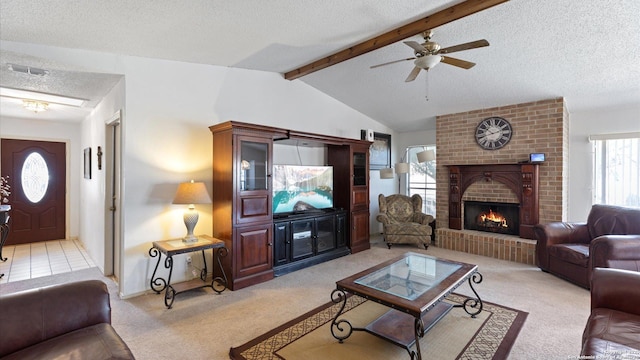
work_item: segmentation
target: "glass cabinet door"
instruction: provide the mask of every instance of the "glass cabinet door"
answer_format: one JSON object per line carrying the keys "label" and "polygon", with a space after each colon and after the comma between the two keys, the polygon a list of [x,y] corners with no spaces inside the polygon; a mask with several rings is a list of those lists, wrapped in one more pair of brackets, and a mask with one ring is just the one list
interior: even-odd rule
{"label": "glass cabinet door", "polygon": [[268,190],[268,175],[269,171],[268,167],[269,151],[269,144],[264,142],[258,142],[241,140],[240,149],[240,184],[241,190],[247,191],[256,190]]}
{"label": "glass cabinet door", "polygon": [[366,167],[366,154],[364,153],[355,152],[353,155],[353,186],[359,186],[366,185],[367,168]]}

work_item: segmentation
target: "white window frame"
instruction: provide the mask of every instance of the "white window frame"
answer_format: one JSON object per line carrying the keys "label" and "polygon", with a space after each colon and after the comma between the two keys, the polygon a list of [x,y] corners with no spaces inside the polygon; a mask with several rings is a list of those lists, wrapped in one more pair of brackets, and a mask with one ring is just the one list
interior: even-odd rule
{"label": "white window frame", "polygon": [[[419,194],[423,200],[423,213],[435,216],[436,212],[436,160],[430,161],[426,163],[419,163],[416,156],[417,153],[426,150],[436,150],[434,143],[429,145],[419,145],[407,147],[405,154],[407,154],[408,161],[410,165],[410,170],[406,178],[406,191],[408,195]],[[427,169],[427,177],[421,175],[423,169]]]}
{"label": "white window frame", "polygon": [[605,134],[592,135],[588,138],[592,142],[593,166],[593,181],[592,204],[601,204],[636,207],[640,207],[640,131],[631,133]]}

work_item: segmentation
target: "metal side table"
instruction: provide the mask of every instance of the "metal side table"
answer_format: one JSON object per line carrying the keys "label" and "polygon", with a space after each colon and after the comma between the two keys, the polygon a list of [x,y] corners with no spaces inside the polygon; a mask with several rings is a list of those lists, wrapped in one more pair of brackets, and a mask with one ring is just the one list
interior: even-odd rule
{"label": "metal side table", "polygon": [[[11,205],[0,205],[0,260],[3,262],[7,261],[8,258],[2,256],[2,250],[4,246],[8,236],[9,232],[9,218],[10,220],[9,212],[11,209]],[[4,277],[4,273],[0,273],[0,278]]]}
{"label": "metal side table", "polygon": [[[224,241],[205,235],[200,235],[197,242],[189,243],[182,242],[182,239],[175,239],[153,242],[152,248],[149,251],[149,256],[158,258],[150,283],[152,290],[159,294],[164,290],[165,294],[164,301],[167,308],[171,308],[177,294],[194,289],[209,287],[219,294],[227,288],[227,278],[221,263],[221,258],[227,256],[228,251],[225,245]],[[171,284],[171,279],[173,267],[173,255],[201,251],[204,265],[199,277],[194,279],[174,284]],[[222,273],[219,277],[208,273],[205,250],[212,249],[213,262],[217,261]],[[156,275],[161,259],[161,254],[165,255],[164,267],[170,270],[167,279],[161,277]]]}

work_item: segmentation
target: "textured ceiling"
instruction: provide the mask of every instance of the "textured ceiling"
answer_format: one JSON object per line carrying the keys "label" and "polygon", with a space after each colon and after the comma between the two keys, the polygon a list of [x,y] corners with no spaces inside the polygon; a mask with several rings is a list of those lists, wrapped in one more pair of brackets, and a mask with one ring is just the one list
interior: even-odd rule
{"label": "textured ceiling", "polygon": [[[433,129],[436,115],[564,96],[570,112],[640,103],[640,7],[640,0],[513,0],[435,29],[434,40],[444,47],[486,38],[492,46],[455,53],[451,56],[478,63],[473,69],[465,70],[442,63],[410,83],[403,82],[414,65],[409,61],[369,70],[371,65],[413,56],[413,50],[400,42],[300,78],[304,82],[397,131]],[[416,0],[393,1],[283,0],[266,1],[260,0],[224,1],[215,0],[185,1],[120,0],[102,1],[80,0],[39,1],[33,0],[1,0],[0,5],[0,39],[122,54],[279,72],[289,71],[374,36],[461,2],[440,0],[427,2]],[[66,68],[64,64],[48,64],[61,71],[50,73],[62,79],[74,79],[67,90],[52,84],[31,83],[8,76],[5,70],[7,59],[19,61],[19,55],[3,52],[0,84],[53,92],[84,93],[80,97],[92,99],[109,90],[120,76],[91,73],[91,69]],[[5,114],[8,108],[3,100],[1,112]],[[100,85],[91,90],[90,83]]]}

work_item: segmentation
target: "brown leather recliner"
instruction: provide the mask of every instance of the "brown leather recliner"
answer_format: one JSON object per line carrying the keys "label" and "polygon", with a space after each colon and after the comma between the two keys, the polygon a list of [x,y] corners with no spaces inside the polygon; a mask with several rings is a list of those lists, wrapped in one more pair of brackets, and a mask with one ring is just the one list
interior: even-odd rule
{"label": "brown leather recliner", "polygon": [[39,288],[0,296],[0,358],[5,359],[88,359],[95,360],[118,359],[135,359],[128,347],[111,326],[111,307],[107,286],[100,280],[88,280]]}
{"label": "brown leather recliner", "polygon": [[581,357],[591,359],[636,359],[640,357],[640,272],[615,269],[595,268],[592,275],[591,294],[591,312],[583,333]]}
{"label": "brown leather recliner", "polygon": [[590,285],[591,270],[597,267],[610,267],[629,270],[640,271],[640,209],[605,205],[593,205],[586,223],[557,222],[535,225],[534,232],[537,240],[536,251],[537,265],[544,271],[551,273],[588,289]]}

